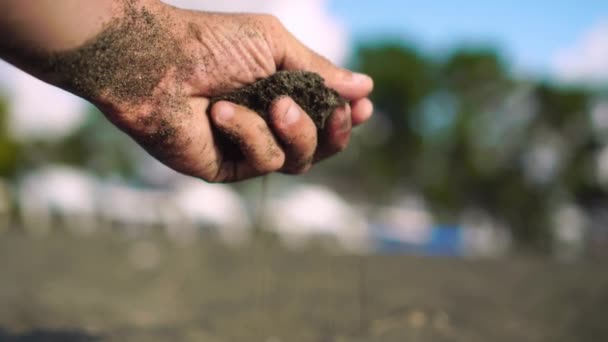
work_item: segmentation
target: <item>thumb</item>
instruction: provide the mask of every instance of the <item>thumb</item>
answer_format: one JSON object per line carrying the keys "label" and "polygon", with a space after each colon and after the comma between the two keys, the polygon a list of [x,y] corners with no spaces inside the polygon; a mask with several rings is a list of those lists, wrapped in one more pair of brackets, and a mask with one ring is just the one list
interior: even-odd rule
{"label": "thumb", "polygon": [[324,57],[318,54],[306,46],[290,33],[279,24],[282,28],[283,36],[280,43],[275,45],[278,51],[275,55],[275,61],[279,70],[303,70],[315,72],[321,75],[325,80],[326,86],[335,89],[342,96],[350,100],[355,100],[367,97],[371,92],[373,88],[373,82],[371,78],[365,74],[355,73],[349,70],[336,66]]}

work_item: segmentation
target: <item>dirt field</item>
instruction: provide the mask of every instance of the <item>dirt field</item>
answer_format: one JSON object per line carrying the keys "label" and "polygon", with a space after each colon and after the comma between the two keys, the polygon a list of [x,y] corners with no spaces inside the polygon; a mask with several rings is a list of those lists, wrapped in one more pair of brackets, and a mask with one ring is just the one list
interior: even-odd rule
{"label": "dirt field", "polygon": [[40,240],[29,239],[18,235],[2,235],[0,239],[0,341],[18,342],[79,341],[251,341],[269,342],[290,341],[484,341],[608,341],[608,263],[564,265],[530,258],[505,261],[472,261],[401,256],[354,257],[332,256],[316,251],[288,253],[267,242],[239,250],[231,250],[209,243],[198,242],[180,248],[162,239],[151,238],[138,243],[111,236],[77,238],[58,235]]}

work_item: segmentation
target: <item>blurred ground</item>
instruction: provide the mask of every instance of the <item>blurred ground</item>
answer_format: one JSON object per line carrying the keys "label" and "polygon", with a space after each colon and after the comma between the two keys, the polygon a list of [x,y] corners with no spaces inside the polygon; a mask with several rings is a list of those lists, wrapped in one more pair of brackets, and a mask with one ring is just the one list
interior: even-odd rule
{"label": "blurred ground", "polygon": [[239,250],[231,250],[209,242],[196,242],[181,248],[159,237],[135,241],[108,235],[80,238],[56,234],[51,237],[37,240],[14,234],[0,237],[0,342],[83,341],[450,341],[608,341],[608,327],[605,323],[608,303],[608,274],[605,263],[558,264],[530,257],[503,261],[478,261],[400,256],[346,257],[329,255],[313,250],[297,253],[284,251],[267,241]]}

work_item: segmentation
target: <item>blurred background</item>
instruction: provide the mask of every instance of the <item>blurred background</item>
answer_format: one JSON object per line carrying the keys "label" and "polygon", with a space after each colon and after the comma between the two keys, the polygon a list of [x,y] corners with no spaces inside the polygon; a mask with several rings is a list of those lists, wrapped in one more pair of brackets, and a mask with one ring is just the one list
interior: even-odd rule
{"label": "blurred background", "polygon": [[[127,137],[110,125],[92,105],[24,74],[5,63],[0,64],[0,223],[0,268],[19,279],[41,282],[20,298],[24,286],[16,281],[0,290],[0,298],[19,306],[36,304],[18,315],[0,312],[0,341],[41,336],[75,341],[108,329],[135,338],[158,338],[160,327],[184,321],[146,305],[123,313],[100,298],[112,286],[85,272],[89,267],[118,267],[118,284],[147,284],[149,291],[140,301],[155,301],[198,317],[179,297],[193,281],[185,273],[205,274],[209,298],[197,297],[202,306],[232,315],[240,304],[253,310],[246,336],[268,341],[288,340],[283,333],[302,329],[302,341],[399,340],[465,341],[488,340],[572,341],[608,338],[608,330],[591,318],[605,315],[608,293],[605,258],[608,253],[608,1],[462,2],[308,0],[295,2],[275,0],[244,1],[166,0],[175,6],[203,10],[274,13],[295,36],[333,62],[371,75],[375,80],[373,120],[356,130],[347,150],[301,177],[276,176],[232,185],[212,185],[176,174],[151,158]],[[171,330],[183,340],[214,340],[213,333],[242,341],[218,313],[205,324]],[[32,326],[62,328],[84,327],[87,334],[60,332],[27,332]],[[226,291],[220,281],[243,279],[243,285],[229,294],[211,289],[211,282]],[[121,323],[109,324],[99,308],[123,318]],[[2,332],[4,326],[21,328],[26,333]],[[82,295],[88,304],[65,301]],[[321,313],[304,304],[323,303]],[[43,312],[63,318],[47,321]],[[349,322],[341,308],[354,314]],[[66,307],[71,314],[55,315]],[[49,267],[59,275],[41,272]]]}

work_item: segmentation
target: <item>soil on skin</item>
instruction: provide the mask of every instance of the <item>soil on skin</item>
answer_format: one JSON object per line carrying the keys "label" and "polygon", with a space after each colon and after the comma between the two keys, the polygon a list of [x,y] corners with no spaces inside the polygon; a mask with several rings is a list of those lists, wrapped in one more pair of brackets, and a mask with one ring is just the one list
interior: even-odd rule
{"label": "soil on skin", "polygon": [[186,79],[193,69],[193,61],[182,49],[179,42],[171,33],[170,27],[172,23],[161,15],[152,12],[145,7],[138,7],[135,0],[120,0],[124,10],[124,16],[118,15],[109,21],[101,32],[78,48],[57,52],[41,51],[34,47],[23,49],[9,49],[6,54],[37,68],[38,73],[45,75],[55,84],[71,91],[89,100],[99,100],[101,96],[123,104],[138,104],[148,101],[155,110],[144,120],[137,122],[143,127],[136,131],[138,135],[137,139],[146,149],[154,151],[156,156],[168,157],[174,152],[171,148],[167,151],[163,150],[164,146],[171,145],[175,140],[175,131],[181,120],[180,115],[189,112],[187,102],[179,83],[176,89],[163,89],[158,87],[162,79],[173,69],[178,81]]}
{"label": "soil on skin", "polygon": [[323,77],[315,73],[304,71],[280,71],[271,76],[227,94],[213,98],[211,104],[224,100],[244,106],[253,110],[267,120],[272,103],[281,96],[290,96],[314,121],[318,129],[323,129],[326,121],[333,111],[347,102],[335,91],[325,86]]}
{"label": "soil on skin", "polygon": [[114,342],[218,341],[361,342],[509,342],[516,341],[537,342],[552,341],[575,342],[608,341],[608,275],[606,262],[562,264],[530,257],[483,261],[403,256],[331,256],[316,249],[288,252],[271,243],[254,244],[241,249],[226,248],[202,238],[181,248],[163,238],[142,237],[138,240],[104,234],[78,238],[57,234],[45,239],[31,239],[18,235],[0,235],[0,341],[19,342],[79,341]]}
{"label": "soil on skin", "polygon": [[192,69],[192,63],[182,50],[177,40],[171,35],[163,21],[145,7],[137,9],[133,0],[121,0],[126,14],[122,17],[116,17],[106,24],[104,30],[82,46],[71,50],[59,52],[30,51],[25,58],[31,59],[29,64],[38,65],[42,73],[53,76],[58,84],[71,90],[88,99],[94,99],[105,93],[116,100],[135,103],[152,96],[153,92],[170,68],[176,68],[179,77],[185,78]]}

